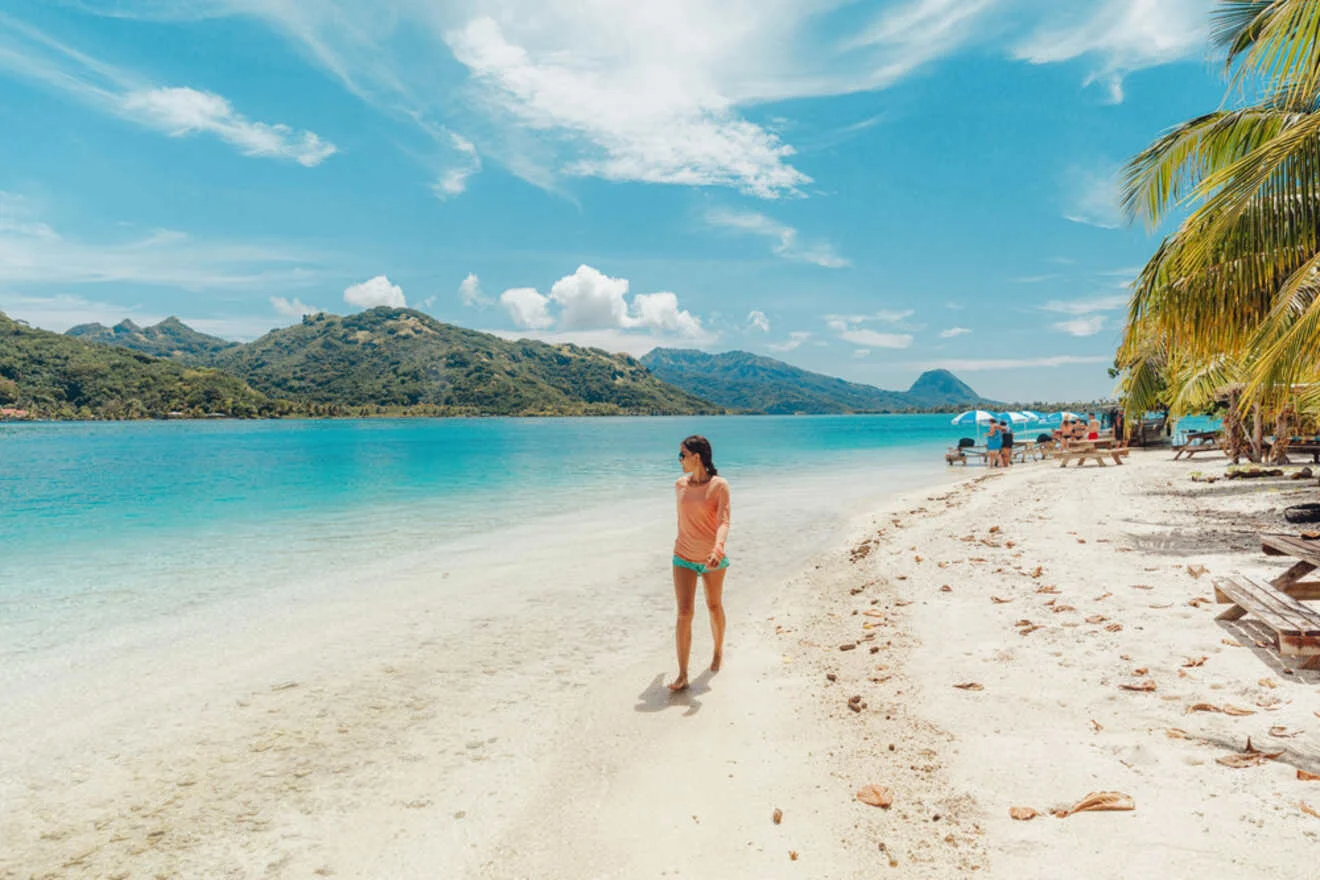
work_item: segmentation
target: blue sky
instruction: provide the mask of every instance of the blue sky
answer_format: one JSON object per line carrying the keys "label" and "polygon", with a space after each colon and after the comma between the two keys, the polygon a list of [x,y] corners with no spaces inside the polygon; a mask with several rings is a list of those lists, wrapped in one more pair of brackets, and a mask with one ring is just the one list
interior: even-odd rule
{"label": "blue sky", "polygon": [[173,313],[204,332],[248,340],[311,311],[349,313],[374,304],[407,305],[466,327],[642,354],[654,345],[752,351],[857,381],[902,390],[925,368],[948,367],[984,395],[1017,400],[1104,397],[1130,280],[1157,244],[1149,231],[1125,225],[1115,206],[1114,173],[1165,128],[1220,105],[1225,86],[1208,44],[1210,0],[468,0],[7,0],[0,23],[0,311],[56,331],[85,321],[150,323]]}

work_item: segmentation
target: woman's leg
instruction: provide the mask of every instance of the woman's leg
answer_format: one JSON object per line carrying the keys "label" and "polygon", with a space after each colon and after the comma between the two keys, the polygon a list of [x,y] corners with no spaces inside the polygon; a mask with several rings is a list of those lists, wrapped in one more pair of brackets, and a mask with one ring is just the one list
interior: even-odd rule
{"label": "woman's leg", "polygon": [[722,662],[722,652],[726,620],[722,602],[723,585],[727,569],[718,569],[705,573],[702,577],[707,606],[709,614],[714,646],[713,657],[710,667],[711,672],[719,672]]}
{"label": "woman's leg", "polygon": [[675,629],[676,648],[679,669],[677,678],[667,686],[672,690],[677,692],[688,687],[688,678],[687,674],[692,635],[691,631],[694,612],[694,605],[698,576],[696,571],[678,566],[673,566],[673,577],[677,607],[677,617]]}

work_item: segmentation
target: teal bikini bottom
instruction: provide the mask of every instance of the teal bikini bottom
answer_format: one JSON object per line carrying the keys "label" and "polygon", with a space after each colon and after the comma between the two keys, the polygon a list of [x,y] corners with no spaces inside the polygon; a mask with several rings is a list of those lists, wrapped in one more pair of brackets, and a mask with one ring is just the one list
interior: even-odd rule
{"label": "teal bikini bottom", "polygon": [[724,556],[721,560],[719,564],[713,567],[709,567],[702,563],[690,561],[676,555],[672,557],[672,566],[688,569],[696,572],[699,574],[704,574],[710,571],[726,569],[730,564],[730,560],[728,556]]}

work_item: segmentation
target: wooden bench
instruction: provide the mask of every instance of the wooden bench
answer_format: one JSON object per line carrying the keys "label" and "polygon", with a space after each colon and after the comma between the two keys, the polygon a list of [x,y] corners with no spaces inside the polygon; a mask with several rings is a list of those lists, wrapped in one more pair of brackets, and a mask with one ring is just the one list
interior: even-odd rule
{"label": "wooden bench", "polygon": [[1100,467],[1106,467],[1104,457],[1110,457],[1117,466],[1123,464],[1122,458],[1130,454],[1130,449],[1103,449],[1087,448],[1085,449],[1072,449],[1058,450],[1051,453],[1055,459],[1060,460],[1060,467],[1066,467],[1070,461],[1077,461],[1079,468],[1088,459],[1094,459]]}
{"label": "wooden bench", "polygon": [[1285,457],[1295,454],[1311,454],[1314,463],[1320,463],[1320,443],[1310,442],[1294,442],[1290,441],[1283,449]]}
{"label": "wooden bench", "polygon": [[1277,646],[1282,656],[1308,658],[1301,666],[1307,669],[1320,669],[1320,613],[1302,604],[1298,598],[1320,598],[1320,591],[1313,585],[1309,588],[1287,591],[1239,575],[1233,578],[1220,577],[1214,580],[1215,597],[1219,603],[1231,603],[1232,607],[1217,615],[1218,620],[1232,621],[1251,614],[1274,632]]}
{"label": "wooden bench", "polygon": [[1189,458],[1199,453],[1210,452],[1218,452],[1227,454],[1223,449],[1221,432],[1216,431],[1209,432],[1189,432],[1184,445],[1175,448],[1175,460],[1185,456]]}

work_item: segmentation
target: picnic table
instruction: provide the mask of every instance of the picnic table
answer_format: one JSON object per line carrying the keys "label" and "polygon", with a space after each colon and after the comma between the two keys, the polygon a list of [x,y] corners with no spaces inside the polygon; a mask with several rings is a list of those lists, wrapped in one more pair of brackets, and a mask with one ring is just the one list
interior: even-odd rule
{"label": "picnic table", "polygon": [[1212,452],[1216,451],[1223,452],[1222,446],[1220,442],[1221,432],[1217,431],[1195,431],[1187,433],[1185,444],[1176,448],[1174,459],[1178,459],[1185,455],[1189,458],[1200,452]]}
{"label": "picnic table", "polygon": [[1122,458],[1131,452],[1125,448],[1116,448],[1114,439],[1110,438],[1094,440],[1065,440],[1061,448],[1052,452],[1054,458],[1060,461],[1060,467],[1066,467],[1069,462],[1076,461],[1079,468],[1088,459],[1094,459],[1099,466],[1105,467],[1105,458],[1111,458],[1116,465],[1123,464]]}
{"label": "picnic table", "polygon": [[1284,444],[1283,452],[1286,457],[1291,454],[1311,454],[1314,463],[1320,463],[1320,442],[1313,439],[1304,439],[1292,438],[1286,441],[1275,441]]}
{"label": "picnic table", "polygon": [[1296,535],[1261,534],[1262,551],[1267,555],[1289,557],[1298,560],[1280,575],[1264,583],[1239,575],[1232,578],[1217,578],[1214,585],[1217,602],[1232,604],[1230,608],[1218,615],[1219,620],[1236,620],[1250,613],[1272,629],[1281,655],[1307,658],[1301,666],[1308,669],[1320,668],[1320,613],[1301,601],[1320,599],[1320,580],[1307,579],[1307,575],[1320,568],[1320,540],[1308,540]]}

